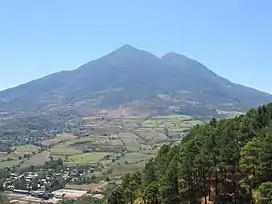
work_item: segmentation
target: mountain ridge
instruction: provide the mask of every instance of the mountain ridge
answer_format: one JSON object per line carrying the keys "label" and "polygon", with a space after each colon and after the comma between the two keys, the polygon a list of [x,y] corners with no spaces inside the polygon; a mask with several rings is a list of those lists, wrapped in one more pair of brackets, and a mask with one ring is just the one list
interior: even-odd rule
{"label": "mountain ridge", "polygon": [[[149,52],[135,48],[129,45],[125,45],[116,50],[95,60],[86,63],[74,70],[58,72],[13,88],[8,89],[0,92],[0,111],[12,110],[33,111],[42,108],[43,112],[49,106],[53,104],[56,106],[71,105],[76,104],[81,101],[85,101],[89,109],[110,108],[115,108],[125,105],[132,104],[136,101],[141,101],[146,104],[153,103],[161,106],[168,110],[170,106],[175,106],[177,110],[188,108],[189,104],[200,104],[198,107],[209,109],[223,108],[237,110],[245,110],[260,104],[270,102],[272,98],[270,94],[248,87],[237,84],[217,75],[217,74],[198,61],[177,53],[171,52],[159,57]],[[164,95],[169,100],[162,99],[160,95]]]}

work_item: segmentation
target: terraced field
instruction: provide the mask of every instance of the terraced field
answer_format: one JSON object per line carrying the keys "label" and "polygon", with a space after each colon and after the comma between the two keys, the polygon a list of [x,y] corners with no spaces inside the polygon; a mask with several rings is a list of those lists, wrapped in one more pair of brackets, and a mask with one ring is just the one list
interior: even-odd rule
{"label": "terraced field", "polygon": [[[72,166],[98,164],[102,168],[101,172],[93,172],[103,176],[120,176],[124,173],[143,168],[146,162],[151,158],[155,156],[159,148],[164,144],[178,143],[186,132],[195,125],[201,122],[184,115],[168,115],[170,116],[140,117],[135,116],[123,118],[115,118],[108,120],[100,116],[90,116],[76,120],[76,124],[80,124],[79,128],[69,133],[63,133],[49,139],[39,142],[47,151],[40,152],[40,147],[32,145],[19,146],[13,147],[14,153],[7,155],[0,155],[0,168],[12,167],[19,164],[22,169],[31,165],[42,165],[51,158],[55,159],[62,158],[65,165]],[[30,154],[30,158],[24,158],[25,154]]]}
{"label": "terraced field", "polygon": [[[90,116],[82,118],[78,123],[82,124],[80,128],[84,134],[76,134],[81,135],[85,135],[76,137],[70,134],[66,138],[62,135],[52,139],[49,141],[58,141],[49,150],[54,158],[60,158],[64,159],[66,165],[85,165],[95,163],[99,163],[108,168],[104,171],[109,172],[113,175],[119,175],[127,171],[132,171],[136,169],[140,169],[151,158],[156,155],[158,149],[164,144],[177,143],[188,130],[195,125],[202,122],[195,120],[190,117],[182,115],[169,115],[167,116],[161,116],[145,118],[133,116],[135,117],[118,118],[107,120],[100,116]],[[59,140],[65,140],[62,142]]]}

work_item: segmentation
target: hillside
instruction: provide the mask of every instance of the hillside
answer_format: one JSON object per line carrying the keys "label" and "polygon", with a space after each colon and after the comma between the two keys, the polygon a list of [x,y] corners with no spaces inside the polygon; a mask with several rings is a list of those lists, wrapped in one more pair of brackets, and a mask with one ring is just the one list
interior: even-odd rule
{"label": "hillside", "polygon": [[247,114],[231,119],[217,120],[213,119],[210,123],[202,125],[198,125],[190,131],[188,135],[182,140],[180,144],[174,146],[164,145],[160,150],[156,158],[149,161],[146,165],[144,170],[124,175],[122,184],[118,185],[114,185],[109,189],[107,199],[107,204],[122,203],[152,203],[156,204],[165,203],[173,204],[184,203],[200,203],[204,204],[225,203],[248,203],[267,204],[272,202],[272,104],[265,106],[261,106],[257,109],[251,109]]}
{"label": "hillside", "polygon": [[172,112],[191,115],[203,115],[216,114],[216,110],[246,110],[259,104],[270,102],[272,99],[271,95],[241,85],[235,84],[217,75],[202,64],[185,56],[174,53],[168,53],[162,57],[158,57],[148,52],[137,49],[128,45],[126,45],[111,53],[96,60],[87,63],[75,70],[59,72],[14,88],[0,92],[0,111],[13,111],[17,110],[26,111],[32,111],[36,110],[46,112],[66,111],[72,114],[87,114],[105,109],[127,108],[130,109],[129,114],[135,114],[148,113],[153,114],[174,113]]}

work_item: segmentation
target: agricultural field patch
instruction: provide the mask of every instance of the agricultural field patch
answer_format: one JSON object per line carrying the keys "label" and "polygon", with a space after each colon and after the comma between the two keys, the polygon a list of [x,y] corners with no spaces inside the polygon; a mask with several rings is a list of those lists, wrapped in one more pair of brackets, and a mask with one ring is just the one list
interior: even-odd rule
{"label": "agricultural field patch", "polygon": [[141,147],[141,146],[137,141],[138,138],[137,135],[130,133],[125,132],[121,132],[120,134],[119,132],[119,135],[125,145],[126,149],[129,151],[138,151]]}
{"label": "agricultural field patch", "polygon": [[56,138],[63,139],[74,139],[77,137],[70,133],[59,133],[61,134],[57,134]]}
{"label": "agricultural field patch", "polygon": [[136,130],[135,133],[140,138],[142,138],[142,141],[146,143],[145,144],[153,145],[163,141],[167,140],[167,136],[163,133],[155,131],[142,131]]}
{"label": "agricultural field patch", "polygon": [[0,162],[3,162],[7,160],[15,160],[19,158],[17,157],[21,155],[18,154],[13,153],[9,154],[0,154]]}
{"label": "agricultural field patch", "polygon": [[63,133],[59,134],[55,137],[51,139],[41,141],[40,143],[43,145],[49,146],[51,145],[55,145],[61,142],[64,142],[70,140],[76,139],[76,136],[72,135],[74,134],[68,133]]}
{"label": "agricultural field patch", "polygon": [[14,146],[10,149],[12,149],[18,152],[29,153],[35,152],[35,153],[39,152],[40,148],[40,147],[33,145],[25,145],[21,146]]}
{"label": "agricultural field patch", "polygon": [[24,160],[10,160],[12,161],[8,161],[0,162],[0,169],[8,168],[12,168],[13,166],[17,166],[21,164],[23,161]]}
{"label": "agricultural field patch", "polygon": [[82,185],[74,185],[68,184],[64,187],[67,189],[77,190],[90,191],[96,191],[103,187],[106,184],[104,183],[98,183],[98,184]]}
{"label": "agricultural field patch", "polygon": [[61,155],[61,156],[78,154],[82,153],[82,149],[80,150],[81,149],[76,149],[76,147],[72,146],[73,142],[72,141],[68,141],[68,142],[57,144],[59,145],[56,145],[49,149],[49,152],[50,150],[52,156],[55,155]]}
{"label": "agricultural field patch", "polygon": [[122,121],[121,126],[122,124],[122,128],[128,129],[132,129],[139,128],[143,119],[141,120],[137,119],[139,118],[132,119],[128,119],[126,118]]}
{"label": "agricultural field patch", "polygon": [[230,111],[216,110],[218,114],[227,115],[229,117],[233,117],[244,114],[243,112],[235,111]]}
{"label": "agricultural field patch", "polygon": [[63,155],[51,155],[53,154],[49,155],[52,156],[54,160],[62,159],[64,161],[68,160],[68,156],[66,155],[67,156]]}
{"label": "agricultural field patch", "polygon": [[68,157],[68,161],[64,163],[70,164],[68,163],[79,164],[85,164],[96,163],[103,159],[104,159],[105,156],[111,154],[107,152],[91,152],[93,153],[88,153],[75,155]]}
{"label": "agricultural field patch", "polygon": [[48,150],[50,151],[52,155],[63,155],[61,156],[69,155],[67,156],[71,155],[78,154],[82,153],[82,150],[79,150],[75,148],[71,147],[54,147]]}
{"label": "agricultural field patch", "polygon": [[134,152],[136,153],[128,153],[124,155],[124,156],[117,160],[113,163],[112,164],[110,168],[111,176],[119,176],[129,172],[136,171],[144,168],[146,162],[154,156],[150,155]]}
{"label": "agricultural field patch", "polygon": [[154,156],[141,153],[133,152],[131,153],[127,153],[122,157],[118,161],[122,163],[136,163],[140,161],[146,161],[152,158]]}
{"label": "agricultural field patch", "polygon": [[144,169],[146,162],[147,161],[142,161],[142,162],[131,164],[126,164],[114,165],[112,166],[113,172],[110,174],[113,176],[120,176],[126,173],[133,172],[143,169]]}
{"label": "agricultural field patch", "polygon": [[114,152],[116,153],[125,150],[125,148],[121,139],[116,135],[104,136],[98,135],[94,135],[96,136],[86,137],[88,138],[79,139],[75,140],[71,146],[77,149],[78,149],[90,152]]}
{"label": "agricultural field patch", "polygon": [[181,119],[193,119],[192,117],[185,115],[180,115],[176,114],[178,115],[164,115],[151,117],[156,120],[165,119],[163,120],[168,119],[166,120],[172,119],[176,119],[174,120]]}
{"label": "agricultural field patch", "polygon": [[48,151],[44,151],[40,153],[32,156],[29,160],[25,160],[23,164],[21,164],[20,168],[25,168],[30,166],[32,165],[37,166],[44,165],[46,161],[50,161],[50,152]]}
{"label": "agricultural field patch", "polygon": [[141,116],[128,116],[124,118],[127,119],[131,119],[134,120],[132,119],[136,120],[143,119],[143,117]]}
{"label": "agricultural field patch", "polygon": [[141,125],[142,128],[158,128],[159,126],[159,124],[157,120],[148,119],[148,120],[142,122]]}
{"label": "agricultural field patch", "polygon": [[[198,124],[201,124],[201,121],[195,120],[190,117],[188,117],[181,115],[172,115],[168,116],[158,116],[151,118],[148,119],[141,123],[141,128],[135,130],[135,131],[140,132],[144,132],[146,133],[151,131],[155,131],[161,133],[168,134],[170,131],[170,133],[174,133],[179,135],[183,135],[184,133],[188,132],[189,129]],[[156,138],[158,137],[153,137]]]}

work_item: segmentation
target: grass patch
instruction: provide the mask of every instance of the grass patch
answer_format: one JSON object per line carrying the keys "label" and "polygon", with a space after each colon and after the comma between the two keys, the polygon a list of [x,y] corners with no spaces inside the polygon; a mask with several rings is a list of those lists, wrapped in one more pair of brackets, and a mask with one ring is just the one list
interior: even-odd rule
{"label": "grass patch", "polygon": [[188,128],[176,127],[174,128],[169,128],[168,130],[171,132],[176,132],[180,133],[185,131],[189,129]]}
{"label": "grass patch", "polygon": [[[87,144],[92,145],[115,146],[119,146],[123,144],[121,139],[120,139],[118,135],[112,135],[110,136],[90,136],[85,138],[81,138],[74,140],[73,139],[73,143],[77,146],[83,146]],[[76,143],[78,144],[75,144]]]}
{"label": "grass patch", "polygon": [[56,138],[61,139],[74,139],[77,137],[70,133],[59,133],[61,134],[57,134]]}
{"label": "grass patch", "polygon": [[192,117],[185,115],[160,115],[162,116],[156,116],[151,118],[156,120],[164,119],[192,119]]}
{"label": "grass patch", "polygon": [[141,137],[145,139],[147,141],[149,141],[149,144],[155,144],[166,140],[167,138],[167,137],[164,133],[155,131],[140,131],[136,130],[135,133],[139,135],[139,137]]}
{"label": "grass patch", "polygon": [[50,151],[52,155],[61,155],[65,156],[65,155],[69,156],[70,155],[78,154],[82,153],[82,150],[79,150],[72,147],[57,147],[57,146],[52,148],[48,151]]}
{"label": "grass patch", "polygon": [[90,191],[90,190],[93,191],[99,190],[99,188],[103,187],[103,184],[98,184],[82,185],[77,185],[67,184],[65,187],[65,189],[79,190]]}
{"label": "grass patch", "polygon": [[143,128],[154,128],[158,127],[158,121],[154,120],[147,120],[143,122],[142,125]]}
{"label": "grass patch", "polygon": [[69,140],[69,141],[62,143],[58,144],[54,146],[50,149],[48,150],[50,151],[52,156],[57,155],[68,156],[82,153],[82,150],[81,149],[77,149],[76,147],[70,145],[74,144],[74,141],[73,140]]}
{"label": "grass patch", "polygon": [[70,163],[77,164],[83,164],[96,163],[103,159],[107,155],[111,153],[103,152],[94,152],[92,153],[88,153],[75,155],[68,157],[68,162],[64,162],[68,164]]}
{"label": "grass patch", "polygon": [[137,135],[130,133],[120,133],[119,135],[120,137],[123,141],[128,151],[138,151],[141,146],[142,145],[138,144],[137,139],[138,138]]}
{"label": "grass patch", "polygon": [[35,152],[37,153],[39,151],[40,147],[33,145],[24,145],[22,146],[15,146],[11,148],[11,149],[15,150],[19,152],[23,152],[28,153]]}
{"label": "grass patch", "polygon": [[50,161],[50,152],[48,151],[44,151],[40,153],[33,156],[28,160],[24,160],[26,161],[22,164],[21,163],[21,168],[25,168],[30,166],[32,165],[37,166],[44,165],[46,161]]}
{"label": "grass patch", "polygon": [[125,117],[125,119],[143,119],[143,117],[141,116],[129,116]]}
{"label": "grass patch", "polygon": [[125,173],[127,173],[143,169],[144,168],[147,161],[153,157],[152,155],[142,154],[144,153],[139,153],[133,152],[135,153],[128,153],[126,154],[118,160],[117,160],[112,164],[110,168],[112,172],[111,175],[112,176],[120,176],[124,174]]}
{"label": "grass patch", "polygon": [[71,140],[76,139],[76,136],[72,135],[74,134],[66,133],[62,133],[60,134],[59,134],[55,137],[51,139],[41,141],[40,143],[43,145],[55,145],[63,141]]}
{"label": "grass patch", "polygon": [[9,168],[13,168],[11,167],[16,166],[20,164],[23,160],[11,160],[13,161],[8,161],[0,162],[0,169]]}
{"label": "grass patch", "polygon": [[128,153],[126,154],[118,160],[117,161],[117,162],[122,163],[134,163],[144,160],[148,160],[152,158],[152,155],[149,155],[141,153],[135,152],[131,152],[133,153]]}
{"label": "grass patch", "polygon": [[66,156],[64,155],[49,155],[52,156],[54,160],[62,159],[64,162],[66,158],[68,158],[67,154]]}
{"label": "grass patch", "polygon": [[11,153],[13,154],[8,154],[4,155],[0,154],[0,162],[3,162],[10,158],[11,159],[15,160],[19,158],[17,157],[20,156],[15,154]]}

